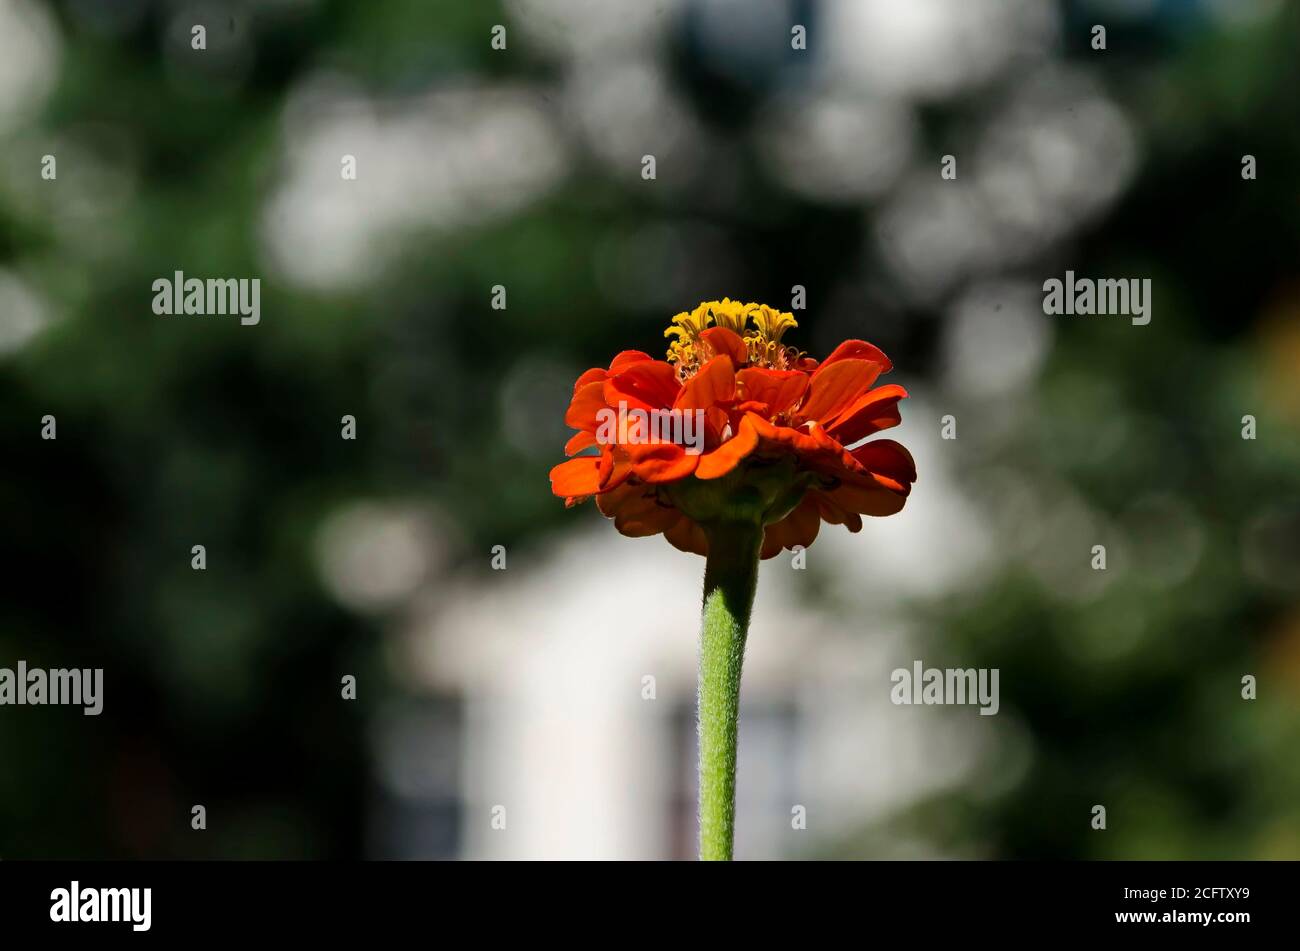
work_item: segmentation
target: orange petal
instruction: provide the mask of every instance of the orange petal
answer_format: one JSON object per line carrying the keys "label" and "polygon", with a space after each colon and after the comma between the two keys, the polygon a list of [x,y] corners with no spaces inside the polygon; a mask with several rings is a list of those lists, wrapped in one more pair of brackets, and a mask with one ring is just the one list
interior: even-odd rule
{"label": "orange petal", "polygon": [[604,409],[607,405],[603,396],[605,383],[598,381],[583,384],[581,389],[576,391],[565,414],[564,421],[569,427],[594,433],[598,427],[597,414],[599,410]]}
{"label": "orange petal", "polygon": [[741,461],[757,448],[760,439],[754,421],[760,418],[747,413],[739,427],[737,434],[714,449],[700,456],[695,473],[696,477],[702,479],[712,479],[721,477],[732,471]]}
{"label": "orange petal", "polygon": [[776,425],[758,416],[749,416],[758,435],[761,449],[765,451],[774,450],[792,453],[798,457],[801,466],[837,477],[845,475],[864,475],[865,471],[853,456],[839,443],[814,422],[805,428]]}
{"label": "orange petal", "polygon": [[820,365],[819,370],[844,359],[857,359],[875,363],[881,367],[880,373],[885,373],[892,369],[892,361],[878,348],[864,341],[858,340],[848,340],[840,344]]}
{"label": "orange petal", "polygon": [[817,505],[822,518],[829,524],[844,525],[853,533],[859,532],[862,527],[861,516],[855,512],[849,511],[838,505],[831,496],[822,491],[810,491],[809,496],[813,498]]}
{"label": "orange petal", "polygon": [[607,372],[602,368],[591,368],[584,372],[575,383],[573,391],[575,395],[585,385],[595,382],[603,382],[607,377]]}
{"label": "orange petal", "polygon": [[883,429],[898,425],[901,419],[897,403],[908,394],[902,386],[891,384],[872,389],[860,396],[836,417],[827,427],[828,432],[845,445],[850,445]]}
{"label": "orange petal", "polygon": [[724,355],[711,358],[683,385],[673,404],[673,409],[709,409],[717,402],[731,400],[735,394],[736,377],[731,357]]}
{"label": "orange petal", "polygon": [[916,481],[917,475],[914,460],[906,448],[893,440],[879,439],[864,444],[851,451],[852,456],[866,469],[874,475],[885,477],[905,489]]}
{"label": "orange petal", "polygon": [[686,478],[694,473],[702,456],[687,453],[682,446],[672,443],[624,445],[619,448],[627,454],[631,462],[631,472],[644,482],[651,483],[671,482]]}
{"label": "orange petal", "polygon": [[775,416],[796,405],[806,392],[809,384],[809,375],[799,370],[782,371],[765,368],[749,367],[736,374],[737,385],[744,399],[767,404],[769,416]]}
{"label": "orange petal", "polygon": [[846,482],[836,488],[825,493],[835,505],[846,512],[872,516],[888,516],[896,513],[902,509],[907,499],[906,493],[900,493],[878,485],[859,484]]}
{"label": "orange petal", "polygon": [[741,336],[727,327],[710,327],[699,334],[700,339],[706,342],[715,355],[725,355],[729,356],[733,364],[739,366],[747,362],[748,358],[747,348]]}
{"label": "orange petal", "polygon": [[621,352],[612,359],[609,368],[609,372],[612,373],[629,364],[652,359],[649,355],[641,351],[635,350],[627,350]]}
{"label": "orange petal", "polygon": [[809,547],[817,537],[821,521],[820,509],[815,499],[806,496],[796,508],[783,519],[765,528],[761,555],[762,559],[773,557],[783,549],[792,549],[796,546]]}
{"label": "orange petal", "polygon": [[832,420],[872,386],[881,372],[881,365],[867,360],[843,359],[829,365],[824,364],[812,376],[807,397],[798,412],[801,419],[824,421]]}
{"label": "orange petal", "polygon": [[599,473],[602,457],[594,456],[583,456],[566,461],[552,468],[550,478],[553,495],[569,498],[590,496],[598,491],[600,480]]}
{"label": "orange petal", "polygon": [[671,408],[681,388],[672,366],[662,361],[644,360],[631,363],[623,366],[603,384],[603,395],[608,406],[617,407],[620,401],[626,402],[629,409],[636,408],[648,410]]}
{"label": "orange petal", "polygon": [[603,514],[613,519],[617,530],[628,537],[644,537],[664,532],[672,528],[682,516],[674,507],[660,503],[654,489],[642,484],[626,483],[620,487],[596,497],[596,503]]}
{"label": "orange petal", "polygon": [[792,452],[802,457],[815,457],[824,453],[823,439],[835,447],[833,440],[827,440],[823,433],[820,441],[816,435],[816,427],[811,431],[807,429],[798,429],[788,426],[774,424],[759,416],[752,414],[747,417],[756,431],[764,447]]}
{"label": "orange petal", "polygon": [[602,493],[622,485],[632,474],[632,467],[631,460],[624,447],[618,446],[602,447],[598,472],[598,491]]}
{"label": "orange petal", "polygon": [[686,552],[707,556],[708,552],[708,544],[707,537],[697,523],[683,514],[675,525],[664,533],[666,538],[674,547]]}
{"label": "orange petal", "polygon": [[565,444],[564,451],[566,455],[572,456],[596,444],[597,441],[594,433],[587,431],[581,431],[570,438]]}

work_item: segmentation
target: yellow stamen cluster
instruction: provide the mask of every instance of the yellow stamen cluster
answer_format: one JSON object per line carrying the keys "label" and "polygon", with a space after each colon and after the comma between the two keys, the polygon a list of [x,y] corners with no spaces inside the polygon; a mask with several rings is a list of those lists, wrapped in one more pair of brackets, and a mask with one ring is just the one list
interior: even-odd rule
{"label": "yellow stamen cluster", "polygon": [[785,331],[798,325],[791,313],[778,311],[764,304],[740,302],[725,298],[721,301],[704,301],[692,311],[679,313],[672,320],[672,325],[665,332],[665,336],[674,338],[667,351],[667,360],[676,366],[678,378],[684,382],[715,354],[707,342],[701,339],[701,333],[711,327],[723,327],[740,335],[746,347],[748,365],[787,369],[795,363],[801,354],[793,348],[782,345],[780,341]]}

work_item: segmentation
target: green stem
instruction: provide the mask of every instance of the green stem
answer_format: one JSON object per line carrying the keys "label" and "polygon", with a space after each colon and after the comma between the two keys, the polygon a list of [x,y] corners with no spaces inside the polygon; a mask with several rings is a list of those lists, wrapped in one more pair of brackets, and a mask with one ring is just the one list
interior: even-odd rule
{"label": "green stem", "polygon": [[733,853],[739,694],[745,643],[755,593],[763,528],[755,522],[719,522],[706,527],[709,545],[705,574],[698,695],[700,847],[701,860],[731,860]]}

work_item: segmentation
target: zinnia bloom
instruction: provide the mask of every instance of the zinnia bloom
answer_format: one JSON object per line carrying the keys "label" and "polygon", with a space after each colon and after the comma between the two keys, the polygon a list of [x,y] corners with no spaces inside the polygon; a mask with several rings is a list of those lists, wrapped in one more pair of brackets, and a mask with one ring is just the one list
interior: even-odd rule
{"label": "zinnia bloom", "polygon": [[[564,421],[577,430],[564,449],[572,458],[551,470],[552,491],[572,506],[591,497],[622,534],[633,536],[661,534],[680,550],[709,555],[706,525],[733,517],[738,510],[757,515],[763,527],[762,558],[814,542],[822,521],[860,531],[863,516],[886,516],[900,511],[917,476],[909,451],[893,440],[868,438],[900,422],[898,402],[908,394],[901,386],[875,384],[893,366],[883,351],[861,340],[847,340],[820,362],[782,343],[783,333],[797,325],[792,315],[755,303],[744,304],[726,299],[707,302],[674,317],[665,335],[673,338],[665,361],[633,349],[617,354],[607,368],[591,368],[578,378]],[[699,452],[677,442],[651,441],[601,427],[603,419],[630,409],[651,413],[702,411],[703,439]]]}

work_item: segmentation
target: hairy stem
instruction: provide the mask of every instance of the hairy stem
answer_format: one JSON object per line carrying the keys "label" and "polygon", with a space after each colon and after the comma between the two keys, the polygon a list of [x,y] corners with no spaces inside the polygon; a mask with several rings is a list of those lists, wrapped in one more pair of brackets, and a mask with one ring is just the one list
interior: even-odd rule
{"label": "hairy stem", "polygon": [[731,860],[733,853],[739,694],[745,643],[755,591],[763,529],[757,522],[720,522],[707,527],[709,551],[705,570],[698,695],[700,850],[701,860]]}

